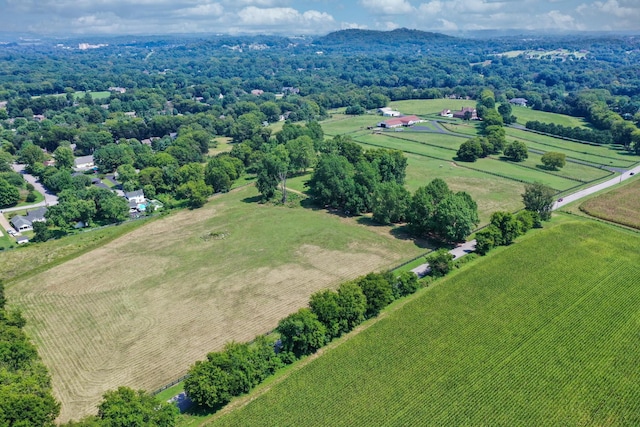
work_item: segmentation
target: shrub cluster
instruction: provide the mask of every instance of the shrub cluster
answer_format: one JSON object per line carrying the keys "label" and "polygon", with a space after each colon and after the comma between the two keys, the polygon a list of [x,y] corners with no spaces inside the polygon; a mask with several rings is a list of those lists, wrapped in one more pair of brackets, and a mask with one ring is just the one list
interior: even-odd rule
{"label": "shrub cluster", "polygon": [[539,225],[539,219],[534,211],[524,210],[515,215],[509,212],[503,211],[494,212],[491,216],[490,225],[476,234],[476,252],[482,255],[487,254],[493,247],[510,245],[517,237],[524,234],[536,225]]}

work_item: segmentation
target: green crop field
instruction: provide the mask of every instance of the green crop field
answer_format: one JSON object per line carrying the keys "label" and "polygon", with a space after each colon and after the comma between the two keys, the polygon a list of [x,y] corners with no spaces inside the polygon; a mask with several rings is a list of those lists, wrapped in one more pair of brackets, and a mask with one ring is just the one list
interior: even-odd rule
{"label": "green crop field", "polygon": [[[0,266],[14,278],[7,286],[8,298],[12,305],[21,309],[27,319],[27,330],[52,374],[55,393],[62,403],[61,421],[79,417],[94,411],[104,391],[123,385],[152,391],[183,375],[192,363],[231,340],[246,341],[275,327],[279,319],[305,305],[311,293],[369,272],[391,267],[426,251],[411,240],[396,239],[391,233],[392,227],[369,227],[358,223],[356,218],[346,218],[320,210],[258,204],[258,191],[251,185],[215,198],[201,209],[180,211],[148,222],[99,246],[101,231],[86,233],[85,251],[62,246],[68,239],[33,246],[33,256],[28,246],[0,255]],[[55,250],[69,255],[60,254],[53,266],[45,263]],[[121,227],[112,227],[110,233],[117,232]],[[39,262],[47,266],[38,270]]]}
{"label": "green crop field", "polygon": [[624,225],[638,229],[640,229],[640,180],[636,179],[622,186],[587,200],[580,205],[580,210],[592,216]]}
{"label": "green crop field", "polygon": [[640,275],[640,236],[588,221],[570,221],[531,235],[507,249],[477,261],[433,287],[422,290],[410,302],[393,307],[371,326],[351,336],[302,367],[285,373],[240,402],[231,402],[237,408],[219,416],[211,426],[354,426],[461,425],[524,426],[625,426],[640,425],[640,286],[637,279]]}

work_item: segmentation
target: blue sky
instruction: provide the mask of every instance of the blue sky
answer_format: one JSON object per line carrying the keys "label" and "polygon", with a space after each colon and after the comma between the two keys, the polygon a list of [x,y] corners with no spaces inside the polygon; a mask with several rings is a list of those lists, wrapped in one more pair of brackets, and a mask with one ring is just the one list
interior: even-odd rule
{"label": "blue sky", "polygon": [[347,1],[325,0],[35,0],[0,0],[0,30],[9,31],[67,34],[153,34],[207,32],[205,33],[327,34],[331,31],[348,28],[360,28],[386,30],[402,27],[441,32],[491,29],[608,31],[609,30],[640,30],[640,0],[359,0]]}

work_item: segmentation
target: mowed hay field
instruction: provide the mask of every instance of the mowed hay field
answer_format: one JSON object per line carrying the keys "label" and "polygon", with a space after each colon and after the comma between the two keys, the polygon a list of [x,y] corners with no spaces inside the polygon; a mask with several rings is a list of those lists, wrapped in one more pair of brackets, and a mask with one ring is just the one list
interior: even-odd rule
{"label": "mowed hay field", "polygon": [[640,180],[636,179],[623,186],[607,192],[583,202],[580,206],[580,210],[592,216],[624,225],[638,229],[640,229]]}
{"label": "mowed hay field", "polygon": [[425,251],[410,241],[392,238],[389,228],[358,225],[355,219],[345,219],[320,210],[269,206],[256,203],[257,190],[252,185],[216,198],[201,209],[180,212],[149,223],[90,252],[27,279],[11,283],[7,290],[9,301],[22,310],[28,321],[27,329],[52,373],[55,392],[62,403],[61,420],[75,419],[92,412],[106,390],[125,385],[151,391],[183,375],[192,363],[231,340],[246,341],[275,327],[279,319],[305,305],[311,293],[369,272],[393,266]]}
{"label": "mowed hay field", "polygon": [[444,425],[539,426],[625,426],[640,425],[640,282],[640,235],[586,220],[569,222],[535,233],[513,245],[476,262],[430,288],[424,289],[404,305],[393,307],[374,324],[349,338],[298,370],[287,372],[283,378],[247,397],[248,404],[221,416],[213,426],[372,426]]}

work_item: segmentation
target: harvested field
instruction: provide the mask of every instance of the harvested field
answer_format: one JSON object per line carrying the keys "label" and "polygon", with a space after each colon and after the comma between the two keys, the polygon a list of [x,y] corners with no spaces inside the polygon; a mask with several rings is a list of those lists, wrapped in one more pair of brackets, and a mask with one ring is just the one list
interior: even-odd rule
{"label": "harvested field", "polygon": [[609,221],[638,229],[640,229],[640,180],[636,179],[626,185],[593,198],[586,201],[580,205],[580,210],[592,216]]}
{"label": "harvested field", "polygon": [[55,393],[62,402],[61,422],[91,413],[105,391],[120,385],[153,390],[184,374],[192,363],[231,340],[246,341],[275,327],[279,319],[307,303],[310,293],[365,273],[394,265],[424,251],[412,242],[395,239],[390,233],[372,232],[366,227],[325,212],[299,208],[294,209],[256,204],[256,188],[247,187],[217,198],[202,209],[181,212],[147,224],[94,250],[34,276],[12,284],[7,291],[11,302],[22,309],[28,321],[27,329],[52,373]]}

